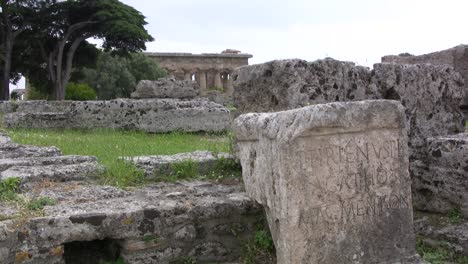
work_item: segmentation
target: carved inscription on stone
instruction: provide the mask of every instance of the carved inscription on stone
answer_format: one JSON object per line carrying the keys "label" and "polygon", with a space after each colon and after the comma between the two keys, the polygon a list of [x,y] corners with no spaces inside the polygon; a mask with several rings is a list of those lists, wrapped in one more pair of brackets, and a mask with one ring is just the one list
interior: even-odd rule
{"label": "carved inscription on stone", "polygon": [[345,225],[352,224],[373,218],[385,217],[390,211],[410,208],[411,197],[403,190],[407,190],[405,177],[399,177],[404,169],[401,161],[404,156],[404,149],[397,134],[397,130],[390,130],[383,141],[381,135],[377,137],[377,130],[364,133],[350,133],[312,136],[299,138],[290,149],[290,154],[298,158],[293,171],[298,174],[298,179],[305,179],[302,185],[306,191],[305,198],[309,203],[308,209],[303,209],[302,215],[313,215],[312,219],[301,219],[302,224],[324,225],[335,224]]}

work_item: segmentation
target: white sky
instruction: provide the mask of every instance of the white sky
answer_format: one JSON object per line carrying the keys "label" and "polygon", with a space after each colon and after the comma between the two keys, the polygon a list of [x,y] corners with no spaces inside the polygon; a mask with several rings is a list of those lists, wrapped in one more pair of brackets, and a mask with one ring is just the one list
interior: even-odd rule
{"label": "white sky", "polygon": [[[468,0],[319,0],[189,0],[120,0],[134,7],[145,15],[149,24],[145,27],[156,40],[147,44],[147,51],[162,52],[218,53],[227,48],[237,49],[253,55],[250,64],[260,63],[276,59],[299,58],[311,61],[327,57],[354,62],[361,65],[371,66],[379,61],[382,56],[407,52],[418,55],[453,47],[460,44],[468,44]],[[23,88],[25,84],[21,82],[17,88]]]}
{"label": "white sky", "polygon": [[468,1],[464,0],[334,0],[229,0],[123,0],[123,2],[134,7],[145,15],[149,23],[146,28],[157,41],[147,44],[147,51],[158,52],[217,53],[227,48],[237,49],[254,55],[251,64],[264,62],[276,59],[297,58],[312,60],[328,57],[350,61],[369,66],[380,61],[381,56],[406,52],[414,54],[422,54],[449,48],[461,44],[468,44]]}

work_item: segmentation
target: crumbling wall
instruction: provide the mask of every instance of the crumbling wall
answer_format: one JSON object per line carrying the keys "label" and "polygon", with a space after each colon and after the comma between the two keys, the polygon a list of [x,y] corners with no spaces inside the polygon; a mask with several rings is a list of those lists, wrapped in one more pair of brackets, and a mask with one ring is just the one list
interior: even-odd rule
{"label": "crumbling wall", "polygon": [[461,105],[465,112],[468,111],[468,45],[460,45],[453,48],[427,54],[416,56],[409,54],[401,54],[397,56],[393,55],[386,56],[382,57],[382,62],[396,63],[401,64],[422,64],[445,65],[452,66],[455,70],[461,74],[465,81],[464,92],[464,98]]}
{"label": "crumbling wall", "polygon": [[[462,76],[451,67],[444,65],[407,65],[383,63],[374,65],[374,69],[358,66],[353,63],[328,59],[311,62],[297,60],[279,60],[266,63],[238,68],[234,73],[234,104],[239,114],[253,112],[274,112],[303,107],[309,105],[322,103],[354,101],[374,99],[390,99],[400,101],[405,108],[406,120],[408,129],[410,158],[410,172],[413,178],[417,175],[421,175],[419,163],[428,164],[426,143],[428,138],[462,133],[464,129],[463,116],[459,107],[463,95],[464,83]],[[420,192],[417,186],[413,184],[413,192],[417,192],[416,198],[429,195],[438,195],[432,192],[424,194]]]}

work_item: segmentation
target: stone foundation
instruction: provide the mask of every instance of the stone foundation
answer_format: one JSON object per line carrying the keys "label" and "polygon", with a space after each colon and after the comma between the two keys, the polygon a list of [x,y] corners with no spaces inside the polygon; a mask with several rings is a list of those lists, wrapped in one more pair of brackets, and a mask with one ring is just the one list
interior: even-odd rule
{"label": "stone foundation", "polygon": [[106,128],[136,130],[148,132],[163,132],[180,131],[195,132],[199,131],[214,132],[223,131],[230,127],[230,115],[228,110],[220,105],[204,100],[194,100],[186,101],[175,99],[148,99],[142,100],[119,99],[110,101],[91,101],[79,102],[75,101],[55,102],[35,101],[13,102],[6,102],[0,103],[0,112],[3,116],[3,125],[8,128],[40,128],[81,129]]}

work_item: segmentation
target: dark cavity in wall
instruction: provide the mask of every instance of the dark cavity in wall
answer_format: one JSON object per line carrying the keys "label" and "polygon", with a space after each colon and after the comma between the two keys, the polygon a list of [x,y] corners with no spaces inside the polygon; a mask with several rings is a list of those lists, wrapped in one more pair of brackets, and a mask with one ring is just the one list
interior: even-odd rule
{"label": "dark cavity in wall", "polygon": [[64,244],[64,258],[66,264],[98,264],[111,262],[117,261],[120,255],[120,247],[117,240],[109,239],[103,239],[105,240],[83,241],[77,241]]}

